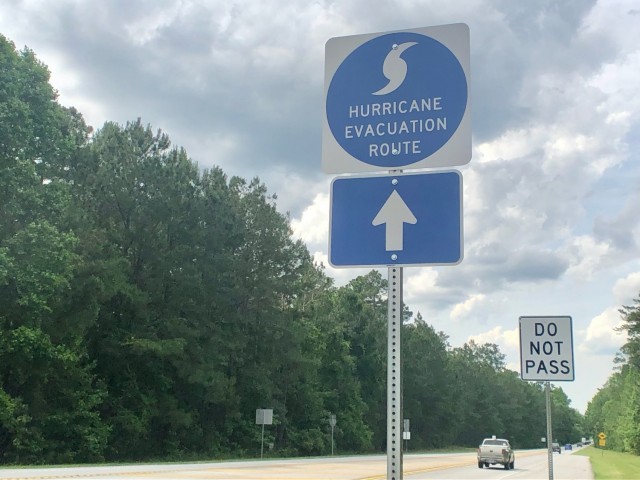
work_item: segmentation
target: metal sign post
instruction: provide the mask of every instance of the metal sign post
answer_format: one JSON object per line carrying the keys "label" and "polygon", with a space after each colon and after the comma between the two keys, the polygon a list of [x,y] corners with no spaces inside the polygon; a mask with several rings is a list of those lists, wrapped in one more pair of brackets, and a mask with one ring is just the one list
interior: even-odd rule
{"label": "metal sign post", "polygon": [[402,296],[402,267],[389,267],[388,272],[388,324],[387,359],[387,480],[402,480],[403,475],[402,456],[402,433],[403,429],[402,400],[401,357]]}
{"label": "metal sign post", "polygon": [[329,420],[329,421],[331,428],[331,454],[333,457],[334,453],[334,429],[336,425],[336,416],[335,414],[331,414]]}
{"label": "metal sign post", "polygon": [[552,438],[553,440],[552,431],[551,402],[550,387],[550,383],[548,380],[545,384],[546,410],[547,434],[548,464],[548,468],[549,480],[553,480],[553,459]]}

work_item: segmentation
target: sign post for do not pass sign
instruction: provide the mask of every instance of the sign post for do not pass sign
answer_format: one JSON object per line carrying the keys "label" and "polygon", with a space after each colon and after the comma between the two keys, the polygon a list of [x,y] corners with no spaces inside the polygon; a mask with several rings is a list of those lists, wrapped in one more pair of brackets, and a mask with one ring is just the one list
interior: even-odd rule
{"label": "sign post for do not pass sign", "polygon": [[523,316],[519,318],[521,356],[521,379],[528,381],[573,381],[575,378],[572,329],[572,318],[568,316],[536,317]]}

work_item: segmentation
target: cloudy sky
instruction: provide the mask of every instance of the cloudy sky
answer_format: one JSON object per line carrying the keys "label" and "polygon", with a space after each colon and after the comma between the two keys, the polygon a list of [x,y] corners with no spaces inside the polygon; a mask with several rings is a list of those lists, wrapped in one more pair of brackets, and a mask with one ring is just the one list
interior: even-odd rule
{"label": "cloudy sky", "polygon": [[[28,45],[51,70],[51,83],[60,92],[60,103],[78,108],[95,129],[112,120],[122,124],[137,118],[168,133],[174,144],[183,147],[200,167],[220,166],[227,174],[251,178],[257,175],[278,198],[279,210],[290,213],[294,229],[318,260],[327,264],[330,175],[321,171],[325,43],[333,37],[460,23],[469,25],[471,45],[472,160],[459,168],[464,184],[464,260],[457,266],[404,268],[404,302],[449,337],[453,347],[472,339],[498,343],[512,369],[519,370],[519,315],[572,315],[575,347],[575,381],[560,384],[581,412],[613,370],[612,360],[625,338],[614,330],[620,321],[619,307],[632,304],[640,290],[640,4],[635,0],[568,0],[564,1],[450,0],[154,0],[20,0],[0,3],[0,32],[21,48]],[[326,269],[339,285],[367,272],[368,268]]]}

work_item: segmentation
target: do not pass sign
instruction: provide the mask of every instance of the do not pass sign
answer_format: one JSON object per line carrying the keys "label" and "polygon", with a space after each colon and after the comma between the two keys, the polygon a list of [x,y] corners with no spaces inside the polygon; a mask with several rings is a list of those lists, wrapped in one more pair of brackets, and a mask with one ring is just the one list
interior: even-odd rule
{"label": "do not pass sign", "polygon": [[542,317],[528,317],[524,316],[519,318],[521,357],[521,379],[529,381],[571,381],[575,380],[572,327],[572,318],[568,316]]}

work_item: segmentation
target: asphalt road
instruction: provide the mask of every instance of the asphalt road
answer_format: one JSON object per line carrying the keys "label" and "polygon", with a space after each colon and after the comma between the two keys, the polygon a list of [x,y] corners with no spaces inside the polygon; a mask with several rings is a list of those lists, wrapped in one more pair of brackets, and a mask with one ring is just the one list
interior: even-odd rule
{"label": "asphalt road", "polygon": [[[539,452],[516,452],[515,470],[505,470],[504,467],[498,465],[487,468],[479,469],[475,460],[472,465],[442,469],[436,471],[414,472],[405,469],[405,479],[410,480],[436,479],[443,480],[474,480],[478,479],[487,480],[525,480],[538,480],[549,479],[549,473],[547,455],[547,451]],[[573,455],[567,452],[553,454],[553,480],[590,480],[594,478],[588,457]]]}
{"label": "asphalt road", "polygon": [[[386,455],[381,455],[350,457],[329,457],[306,459],[222,462],[206,463],[85,467],[0,469],[0,479],[23,480],[93,479],[106,480],[318,480],[386,480]],[[404,457],[404,480],[441,479],[480,479],[484,480],[525,479],[549,479],[546,450],[516,452],[515,470],[505,470],[501,467],[478,469],[475,453],[427,455],[409,454]],[[588,458],[564,453],[554,455],[554,480],[588,480],[593,479]]]}

